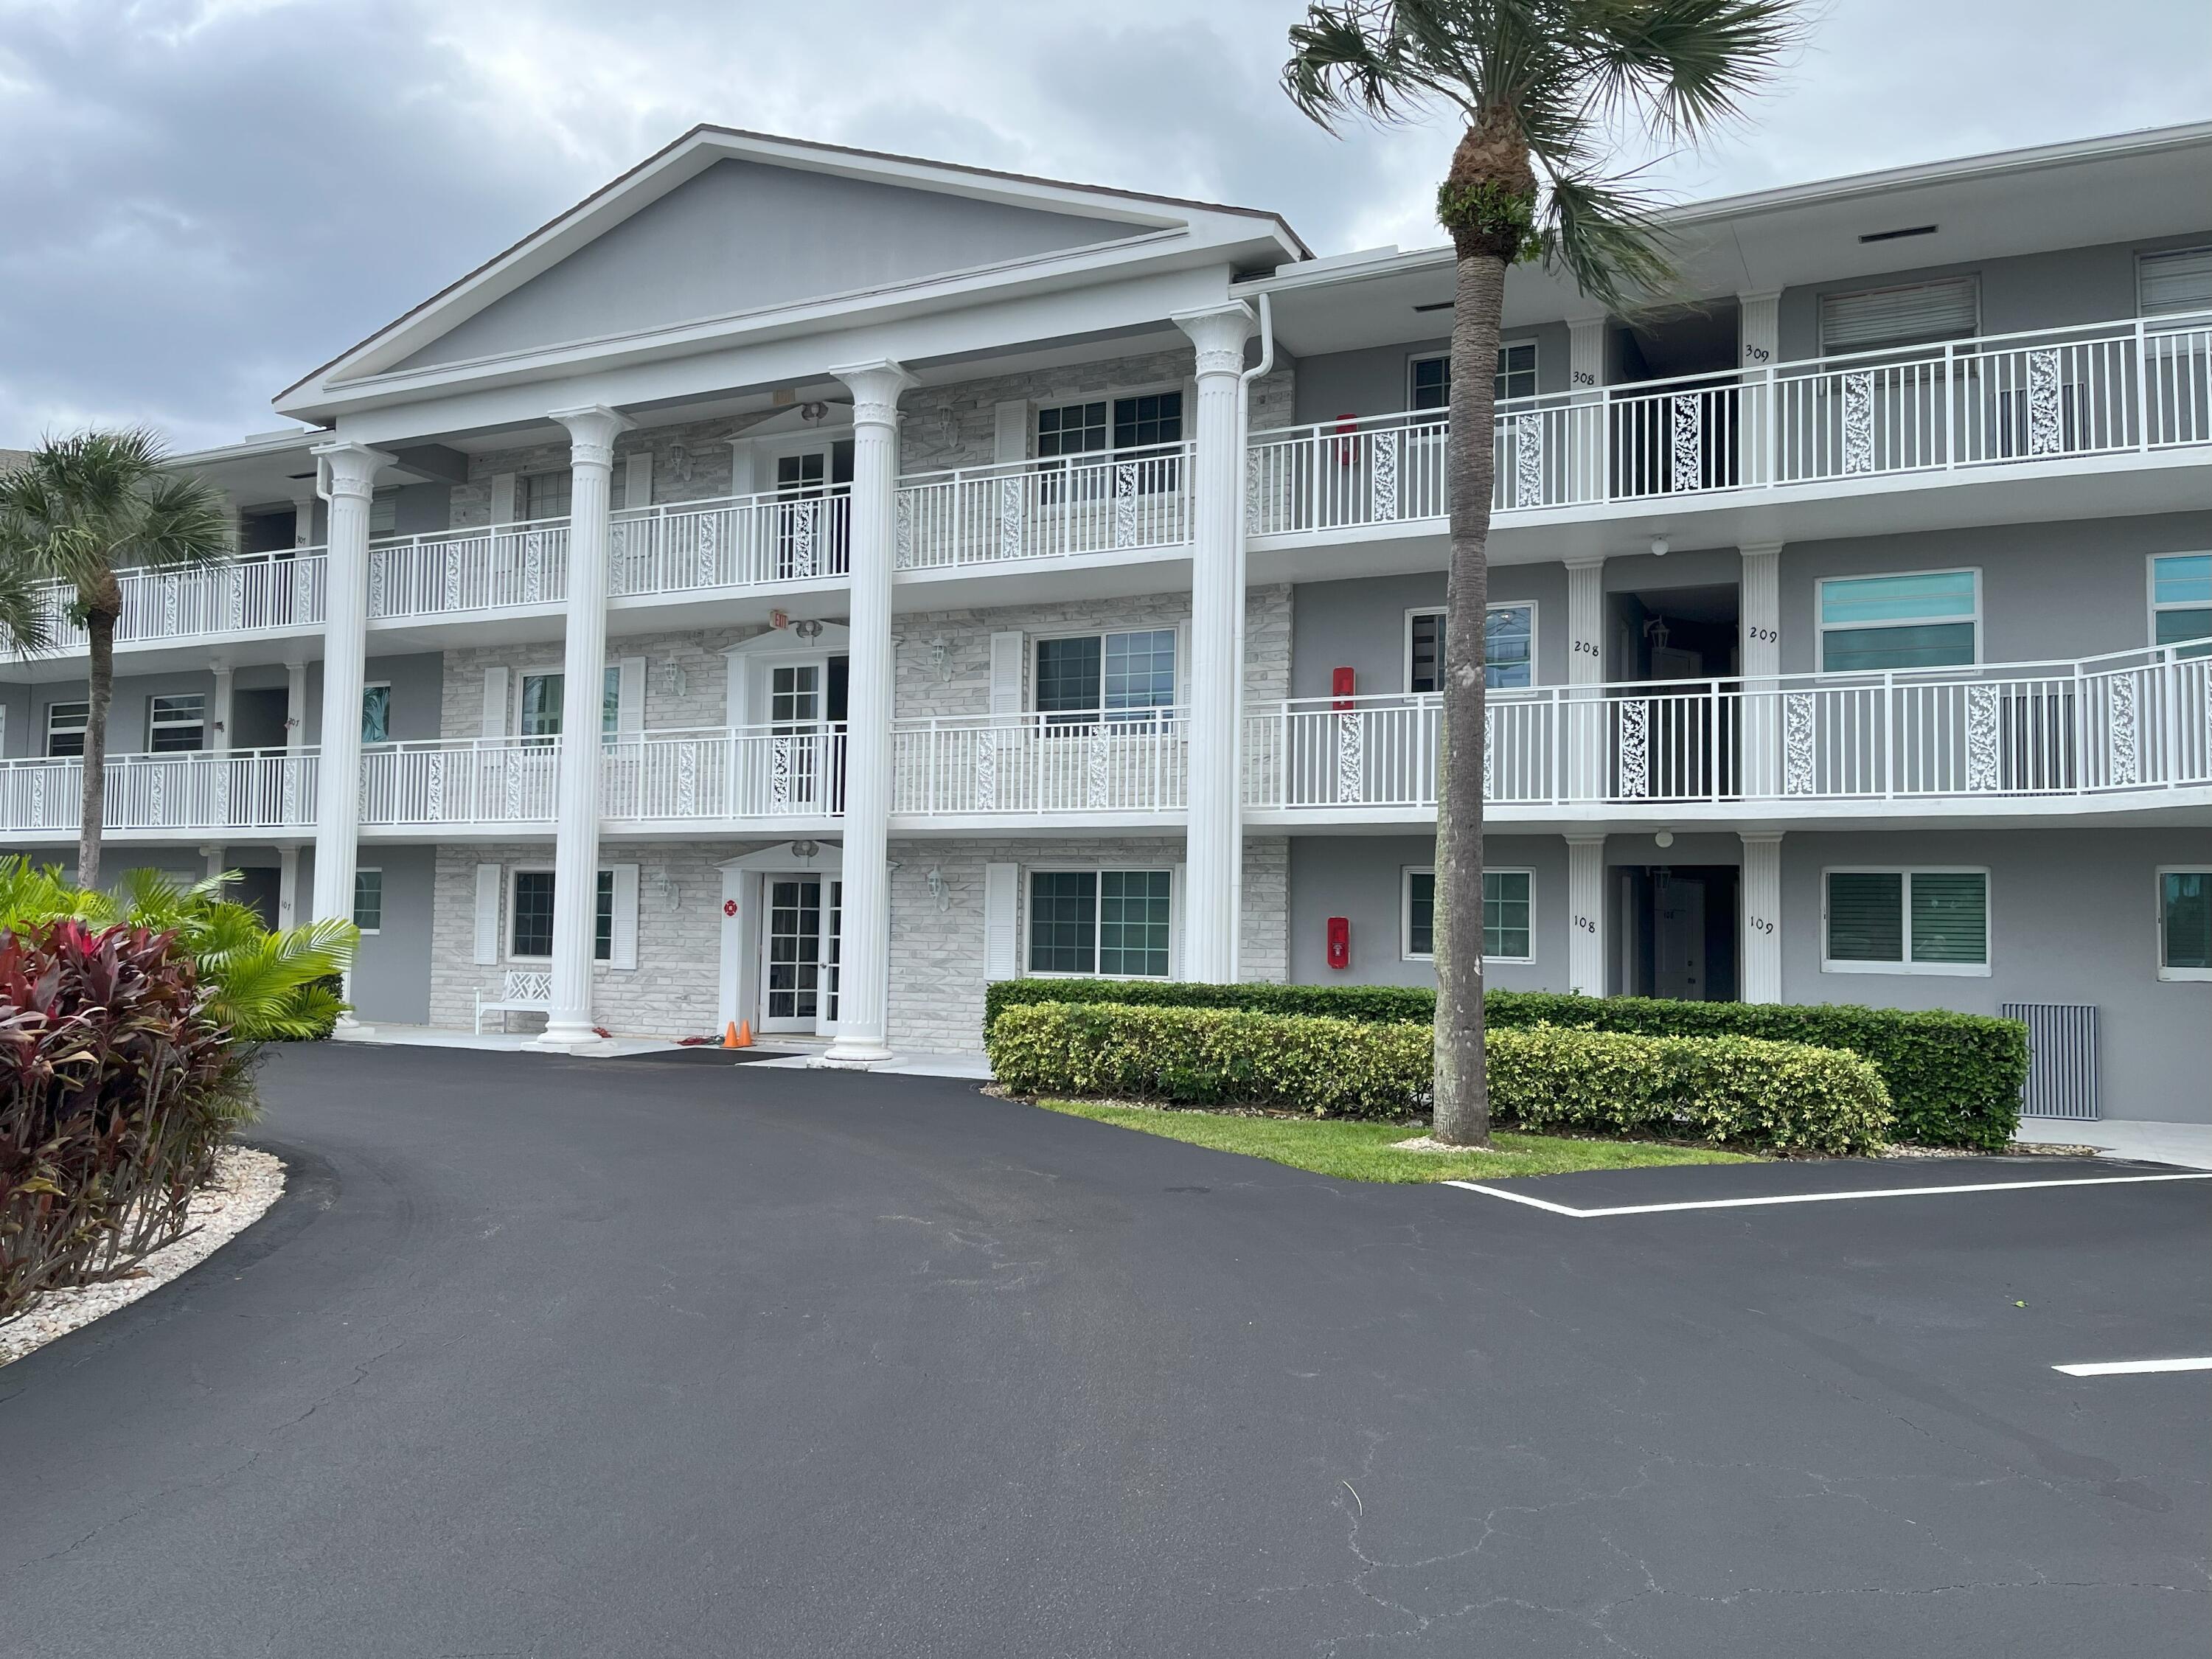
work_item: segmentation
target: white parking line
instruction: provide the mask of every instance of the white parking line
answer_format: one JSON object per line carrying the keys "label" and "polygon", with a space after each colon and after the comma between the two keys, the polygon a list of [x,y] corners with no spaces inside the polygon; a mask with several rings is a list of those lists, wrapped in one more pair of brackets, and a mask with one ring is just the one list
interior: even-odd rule
{"label": "white parking line", "polygon": [[2171,1182],[2212,1180],[2212,1172],[1977,1183],[1935,1187],[1916,1187],[1586,1208],[1579,1208],[1498,1187],[1457,1180],[1441,1183],[1541,1209],[1570,1218],[1582,1219],[1653,1213],[1837,1201],[1863,1199],[1897,1198]]}
{"label": "white parking line", "polygon": [[2212,1357],[2202,1358],[2089,1363],[2053,1365],[2052,1370],[2074,1376],[2095,1376],[2136,1374],[2212,1370]]}

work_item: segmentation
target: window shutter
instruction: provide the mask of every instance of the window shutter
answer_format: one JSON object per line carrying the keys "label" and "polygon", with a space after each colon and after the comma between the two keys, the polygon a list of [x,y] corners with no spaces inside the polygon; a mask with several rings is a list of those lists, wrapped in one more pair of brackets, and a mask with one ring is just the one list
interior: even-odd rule
{"label": "window shutter", "polygon": [[2141,255],[2138,258],[2139,301],[2141,313],[2146,317],[2212,310],[2212,246]]}
{"label": "window shutter", "polygon": [[490,522],[495,526],[514,523],[517,517],[517,475],[510,472],[493,475],[490,481]]}
{"label": "window shutter", "polygon": [[1170,889],[1170,978],[1180,981],[1184,978],[1184,935],[1185,932],[1183,900],[1187,865],[1178,864],[1172,866]]}
{"label": "window shutter", "polygon": [[640,866],[634,863],[611,865],[613,892],[610,966],[614,969],[634,970],[637,966],[637,947]]}
{"label": "window shutter", "polygon": [[1019,866],[1010,862],[987,863],[984,873],[984,970],[987,981],[1012,979],[1020,976],[1018,922]]}
{"label": "window shutter", "polygon": [[999,464],[1018,463],[1028,459],[1030,411],[1027,401],[1016,400],[998,403],[995,407],[994,436],[994,462]]}
{"label": "window shutter", "polygon": [[481,966],[497,963],[501,866],[495,863],[478,863],[475,868],[474,962]]}
{"label": "window shutter", "polygon": [[990,638],[989,661],[990,684],[990,713],[994,716],[1014,716],[1023,713],[1023,676],[1025,635],[1017,630],[994,632]]}
{"label": "window shutter", "polygon": [[504,665],[486,668],[483,693],[482,736],[491,738],[501,738],[507,735],[509,698],[508,688],[509,671]]}
{"label": "window shutter", "polygon": [[617,731],[623,734],[641,732],[644,728],[647,659],[643,657],[625,657],[619,659],[617,696]]}
{"label": "window shutter", "polygon": [[731,493],[733,496],[748,495],[758,492],[755,447],[751,440],[732,439],[731,442],[732,469]]}
{"label": "window shutter", "polygon": [[1187,619],[1177,623],[1176,629],[1176,702],[1188,714],[1191,708],[1190,672],[1190,623]]}
{"label": "window shutter", "polygon": [[1824,354],[1877,349],[1972,337],[1978,327],[1978,281],[1971,276],[1923,283],[1824,296],[1820,302],[1820,342]]}
{"label": "window shutter", "polygon": [[653,503],[653,456],[650,451],[641,451],[628,455],[625,459],[623,507],[626,510],[642,508]]}

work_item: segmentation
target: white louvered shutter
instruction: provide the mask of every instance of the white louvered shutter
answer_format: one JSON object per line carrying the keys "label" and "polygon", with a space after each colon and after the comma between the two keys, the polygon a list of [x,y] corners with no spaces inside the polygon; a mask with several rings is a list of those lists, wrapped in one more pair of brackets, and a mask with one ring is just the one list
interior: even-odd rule
{"label": "white louvered shutter", "polygon": [[1185,949],[1184,945],[1185,923],[1184,892],[1187,865],[1179,864],[1173,866],[1171,872],[1170,909],[1170,977],[1178,981],[1184,979]]}
{"label": "white louvered shutter", "polygon": [[1972,337],[1978,330],[1978,278],[1968,276],[1922,283],[1822,296],[1820,312],[1820,343],[1824,355],[1872,350]]}
{"label": "white louvered shutter", "polygon": [[474,962],[480,966],[497,963],[501,866],[495,863],[478,863],[475,874]]}
{"label": "white louvered shutter", "polygon": [[984,969],[987,981],[1012,979],[1020,976],[1018,919],[1019,866],[1011,862],[987,863],[984,873]]}
{"label": "white louvered shutter", "polygon": [[613,877],[612,914],[610,967],[620,970],[634,970],[637,966],[637,951],[640,866],[634,863],[611,866]]}
{"label": "white louvered shutter", "polygon": [[495,525],[515,523],[517,516],[517,475],[510,472],[493,475],[490,483],[490,522]]}
{"label": "white louvered shutter", "polygon": [[647,659],[639,656],[621,658],[618,662],[617,729],[619,734],[640,733],[644,728]]}
{"label": "white louvered shutter", "polygon": [[641,451],[625,457],[623,507],[627,511],[649,507],[653,501],[653,456],[650,451]]}
{"label": "white louvered shutter", "polygon": [[1019,631],[993,632],[990,640],[990,713],[994,716],[1018,716],[1023,711],[1023,673],[1025,635]]}
{"label": "white louvered shutter", "polygon": [[2140,310],[2144,317],[2212,311],[2212,246],[2139,255],[2137,264]]}
{"label": "white louvered shutter", "polygon": [[482,735],[489,739],[507,736],[509,700],[509,670],[503,665],[486,668],[483,691]]}
{"label": "white louvered shutter", "polygon": [[998,464],[1018,463],[1028,459],[1030,406],[1026,401],[1000,402],[995,405],[994,434],[994,461]]}

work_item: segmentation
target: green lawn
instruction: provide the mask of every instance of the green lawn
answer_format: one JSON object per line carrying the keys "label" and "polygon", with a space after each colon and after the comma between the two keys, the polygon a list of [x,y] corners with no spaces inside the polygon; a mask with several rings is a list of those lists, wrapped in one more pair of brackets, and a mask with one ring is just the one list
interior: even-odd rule
{"label": "green lawn", "polygon": [[1742,1155],[1704,1147],[1497,1133],[1494,1151],[1454,1153],[1398,1150],[1392,1144],[1425,1133],[1407,1125],[1305,1118],[1241,1115],[1224,1113],[1043,1099],[1035,1103],[1046,1109],[1261,1158],[1337,1178],[1386,1182],[1425,1182],[1443,1180],[1559,1174],[1582,1170],[1751,1161]]}

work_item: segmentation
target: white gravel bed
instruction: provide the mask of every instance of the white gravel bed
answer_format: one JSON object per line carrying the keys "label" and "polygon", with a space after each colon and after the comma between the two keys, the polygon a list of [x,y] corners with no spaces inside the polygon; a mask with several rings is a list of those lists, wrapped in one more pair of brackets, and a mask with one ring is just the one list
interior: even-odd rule
{"label": "white gravel bed", "polygon": [[127,1277],[46,1293],[20,1315],[0,1326],[0,1367],[52,1341],[136,1300],[190,1270],[263,1216],[283,1192],[284,1164],[271,1153],[234,1146],[218,1153],[212,1180],[189,1200],[189,1229],[183,1237],[146,1257]]}

